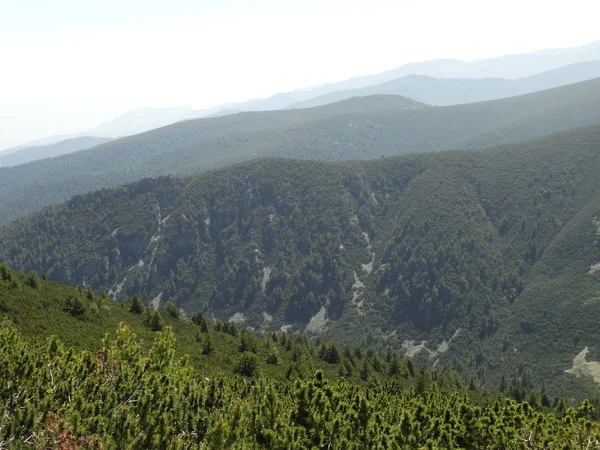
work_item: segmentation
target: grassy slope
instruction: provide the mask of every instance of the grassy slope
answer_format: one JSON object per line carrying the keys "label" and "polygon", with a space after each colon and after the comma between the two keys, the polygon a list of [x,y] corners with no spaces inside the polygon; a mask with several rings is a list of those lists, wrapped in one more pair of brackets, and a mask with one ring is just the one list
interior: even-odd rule
{"label": "grassy slope", "polygon": [[[17,326],[21,334],[35,344],[45,344],[50,336],[55,335],[69,347],[95,350],[106,333],[114,334],[122,323],[127,324],[136,335],[143,348],[148,349],[157,335],[145,323],[145,313],[140,315],[129,312],[129,304],[115,302],[109,299],[103,299],[99,308],[100,296],[91,301],[78,289],[39,279],[39,287],[33,288],[26,285],[26,276],[13,270],[13,276],[19,287],[14,287],[11,282],[0,281],[0,319],[8,319]],[[241,333],[234,336],[226,332],[216,331],[212,325],[208,333],[202,333],[200,327],[187,320],[174,318],[165,313],[161,313],[162,324],[173,328],[178,356],[189,355],[191,364],[202,370],[203,374],[230,374],[234,371],[240,356]],[[318,356],[318,347],[307,344],[305,339],[289,336],[291,346],[275,343],[268,337],[255,339],[259,363],[258,372],[274,380],[285,380],[292,368],[291,377],[311,376],[316,370],[322,370],[327,377],[333,380],[338,378],[343,359],[338,363],[327,363]],[[64,309],[69,297],[81,298],[86,312],[80,316],[74,316]],[[354,383],[362,383],[358,366],[363,361],[354,360],[352,374],[343,377]],[[381,372],[371,370],[372,375],[381,380],[387,379],[388,364],[381,359]],[[279,360],[275,365],[266,363],[271,348],[275,349]],[[208,335],[213,347],[212,354],[203,354],[203,348]],[[407,369],[404,361],[400,361],[400,370],[403,374]],[[299,351],[300,359],[294,359],[292,348]]]}

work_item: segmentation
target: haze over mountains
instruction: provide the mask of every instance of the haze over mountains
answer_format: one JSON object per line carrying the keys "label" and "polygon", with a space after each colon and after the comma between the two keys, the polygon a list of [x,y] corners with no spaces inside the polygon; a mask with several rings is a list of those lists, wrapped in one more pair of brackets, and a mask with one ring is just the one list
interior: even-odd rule
{"label": "haze over mountains", "polygon": [[[355,93],[356,95],[393,94],[407,96],[421,102],[436,105],[447,105],[494,99],[523,94],[598,77],[595,64],[574,66],[578,63],[600,60],[600,41],[585,46],[566,49],[547,50],[526,54],[505,56],[469,62],[454,60],[436,60],[407,64],[395,69],[378,74],[363,76],[340,82],[289,92],[278,93],[268,98],[218,105],[205,109],[194,109],[187,107],[163,108],[142,108],[125,114],[91,129],[67,136],[63,135],[34,140],[20,146],[4,150],[11,152],[21,148],[46,145],[76,137],[91,136],[117,138],[132,135],[190,118],[211,117],[246,111],[261,111],[313,106],[329,103],[353,96],[352,90],[373,87]],[[464,79],[480,79],[491,78],[514,79],[530,77],[513,85],[504,80],[489,80],[467,83]],[[459,80],[448,82],[416,77],[415,75],[426,77]],[[564,69],[546,74],[541,73],[564,67]],[[531,77],[538,73],[540,78]],[[381,85],[388,82],[394,82],[387,85]]]}
{"label": "haze over mountains", "polygon": [[600,60],[578,63],[518,79],[489,78],[473,79],[435,78],[425,75],[410,75],[380,84],[363,88],[350,90],[341,90],[290,105],[289,108],[304,108],[322,105],[358,96],[379,95],[402,95],[424,103],[436,106],[444,106],[492,100],[527,94],[596,78],[600,77]]}
{"label": "haze over mountains", "polygon": [[58,135],[36,140],[29,142],[25,145],[10,148],[0,151],[0,155],[14,152],[29,147],[41,147],[76,138],[84,137],[117,138],[140,133],[186,119],[203,116],[207,112],[197,110],[187,107],[177,107],[173,108],[143,108],[128,112],[116,118],[101,124],[91,129],[70,135]]}
{"label": "haze over mountains", "polygon": [[47,205],[65,200],[75,194],[152,176],[192,173],[258,157],[281,156],[308,159],[333,160],[366,159],[409,153],[456,148],[471,148],[515,142],[543,136],[549,133],[600,123],[600,78],[563,87],[522,96],[480,103],[445,107],[429,107],[400,96],[381,96],[359,97],[316,108],[281,111],[248,112],[216,118],[185,121],[141,134],[113,141],[86,151],[10,168],[0,168],[0,223],[25,215]]}
{"label": "haze over mountains", "polygon": [[110,142],[113,138],[102,137],[84,136],[60,141],[56,143],[34,147],[26,147],[12,151],[0,152],[0,167],[6,167],[15,166],[37,160],[59,156],[91,148],[102,143]]}
{"label": "haze over mountains", "polygon": [[498,78],[515,79],[525,77],[569,65],[587,61],[600,60],[600,42],[595,42],[588,45],[567,49],[552,49],[527,54],[502,56],[495,58],[485,59],[468,62],[457,60],[446,59],[412,63],[381,73],[373,75],[367,75],[336,83],[329,84],[313,88],[278,94],[266,99],[247,101],[233,106],[243,110],[260,110],[283,109],[299,102],[334,92],[362,88],[376,85],[411,75],[420,75],[438,78],[462,78],[477,79],[494,77]]}

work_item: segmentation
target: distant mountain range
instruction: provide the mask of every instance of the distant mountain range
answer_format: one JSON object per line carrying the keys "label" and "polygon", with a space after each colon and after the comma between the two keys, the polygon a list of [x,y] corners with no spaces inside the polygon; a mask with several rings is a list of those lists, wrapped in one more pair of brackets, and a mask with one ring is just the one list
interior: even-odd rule
{"label": "distant mountain range", "polygon": [[466,78],[471,79],[492,78],[518,79],[565,66],[587,61],[600,60],[600,41],[587,45],[573,48],[545,50],[526,54],[510,55],[468,62],[451,59],[442,59],[405,64],[395,69],[372,75],[362,76],[340,82],[328,84],[312,88],[277,94],[266,99],[252,100],[234,105],[230,107],[246,110],[267,110],[287,108],[294,104],[338,91],[357,89],[376,85],[401,78],[410,75],[420,75],[438,78]]}
{"label": "distant mountain range", "polygon": [[[496,78],[473,79],[435,78],[425,75],[411,75],[376,85],[357,89],[341,90],[289,105],[282,109],[301,109],[324,105],[355,97],[375,95],[400,95],[428,105],[443,106],[471,103],[506,98],[536,92],[592,79],[600,77],[600,60],[578,63],[515,80]],[[214,107],[210,110],[196,110],[189,108],[146,108],[130,112],[86,132],[88,136],[60,141],[48,146],[20,147],[0,152],[0,166],[12,166],[36,160],[87,149],[111,139],[89,136],[128,136],[182,121],[204,117],[208,118],[219,117],[241,113],[243,109]]]}
{"label": "distant mountain range", "polygon": [[59,156],[91,148],[97,145],[109,142],[114,139],[105,137],[84,136],[84,137],[73,138],[47,145],[34,147],[26,147],[10,152],[4,152],[0,153],[0,167],[11,166],[15,166],[41,159]]}
{"label": "distant mountain range", "polygon": [[578,63],[515,80],[496,78],[470,79],[436,78],[424,75],[408,75],[404,77],[377,85],[357,89],[336,91],[329,94],[292,104],[289,108],[304,108],[318,106],[357,96],[378,95],[402,95],[430,105],[443,106],[478,102],[509,97],[531,93],[588,80],[600,77],[600,60]]}
{"label": "distant mountain range", "polygon": [[[587,45],[573,48],[547,50],[525,54],[504,56],[468,62],[450,59],[442,59],[406,64],[395,69],[377,74],[358,77],[340,82],[275,94],[269,98],[217,105],[206,109],[194,109],[187,107],[161,108],[143,108],[125,114],[91,129],[76,134],[55,136],[29,142],[23,145],[4,150],[0,153],[12,152],[27,147],[38,147],[77,137],[91,136],[117,138],[136,134],[191,118],[212,117],[232,114],[242,111],[263,111],[314,106],[348,98],[355,95],[400,94],[431,105],[449,105],[507,97],[546,89],[597,77],[595,65],[574,67],[577,63],[600,60],[600,41]],[[520,89],[506,80],[529,77],[527,81],[519,79]],[[571,66],[555,73],[544,74],[537,78],[531,76],[564,67]],[[469,84],[464,79],[480,79],[495,78],[497,80],[482,80]],[[374,86],[378,87],[361,92],[347,92]],[[430,78],[453,79],[447,82]],[[381,85],[390,81],[390,85]]]}
{"label": "distant mountain range", "polygon": [[90,150],[9,168],[0,168],[0,224],[37,210],[43,206],[63,201],[76,194],[154,176],[169,174],[188,174],[258,157],[279,156],[307,159],[333,160],[368,159],[401,154],[456,148],[472,148],[511,143],[539,137],[555,132],[600,123],[600,78],[527,95],[480,103],[442,107],[430,107],[400,96],[377,96],[359,97],[315,108],[261,112],[246,112],[220,117],[185,121],[97,146]]}
{"label": "distant mountain range", "polygon": [[220,106],[203,110],[197,110],[187,107],[143,108],[128,112],[116,118],[101,124],[91,129],[78,133],[66,135],[56,135],[32,141],[20,146],[13,147],[0,151],[0,157],[26,148],[35,147],[39,147],[41,152],[43,146],[50,145],[76,138],[86,137],[109,138],[113,139],[137,134],[184,120],[201,117],[221,111],[222,107]]}

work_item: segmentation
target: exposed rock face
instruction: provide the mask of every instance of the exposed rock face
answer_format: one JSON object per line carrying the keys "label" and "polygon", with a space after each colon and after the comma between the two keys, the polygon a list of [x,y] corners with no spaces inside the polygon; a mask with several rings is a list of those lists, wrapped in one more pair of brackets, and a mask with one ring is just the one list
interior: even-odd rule
{"label": "exposed rock face", "polygon": [[586,357],[589,352],[589,348],[586,346],[574,359],[572,368],[565,370],[565,372],[573,375],[578,378],[582,376],[591,376],[596,383],[600,383],[600,363],[593,361],[587,361]]}

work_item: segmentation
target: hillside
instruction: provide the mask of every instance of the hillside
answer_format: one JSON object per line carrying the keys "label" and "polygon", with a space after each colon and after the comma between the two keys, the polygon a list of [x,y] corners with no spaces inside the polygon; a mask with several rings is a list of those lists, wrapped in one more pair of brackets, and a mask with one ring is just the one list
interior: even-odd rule
{"label": "hillside", "polygon": [[306,108],[323,105],[358,96],[381,95],[400,95],[412,98],[420,102],[436,106],[445,106],[486,101],[527,94],[589,80],[600,77],[600,60],[579,63],[523,78],[513,80],[497,78],[469,79],[435,78],[423,75],[410,75],[384,83],[359,89],[337,91],[301,102],[293,104],[288,108]]}
{"label": "hillside", "polygon": [[217,118],[186,121],[135,136],[114,141],[87,151],[8,169],[0,169],[0,223],[28,214],[46,205],[63,201],[78,193],[112,186],[150,176],[188,174],[258,157],[275,156],[325,160],[369,159],[412,152],[424,152],[459,147],[468,148],[497,145],[540,137],[553,132],[600,123],[600,78],[534,94],[481,103],[438,108],[423,107],[411,100],[396,96],[377,96],[358,98],[310,109],[239,114]]}
{"label": "hillside", "polygon": [[[136,180],[149,176],[204,170],[242,160],[254,158],[254,153],[277,153],[280,144],[284,144],[283,150],[290,145],[302,145],[296,138],[290,139],[285,136],[310,123],[319,122],[325,127],[340,127],[339,118],[385,113],[423,106],[415,101],[395,96],[381,96],[357,101],[351,100],[304,111],[284,112],[245,113],[209,119],[183,121],[145,133],[120,139],[86,152],[68,155],[48,161],[36,161],[30,165],[13,168],[0,168],[0,223],[36,210],[40,207],[70,198],[74,194]],[[336,129],[331,129],[331,137],[335,137]],[[337,123],[328,123],[335,118]],[[345,121],[344,130],[349,125]]]}
{"label": "hillside", "polygon": [[[370,350],[345,349],[346,357],[341,349],[324,340],[320,345],[311,345],[304,336],[278,332],[260,337],[250,333],[234,322],[215,321],[201,313],[185,320],[177,309],[155,313],[153,309],[144,307],[140,302],[137,310],[134,299],[119,303],[102,294],[58,284],[40,278],[34,273],[25,274],[13,271],[0,263],[0,334],[10,325],[16,327],[20,335],[35,345],[46,345],[50,336],[56,336],[65,347],[80,350],[96,350],[107,333],[113,334],[125,325],[136,336],[144,351],[148,351],[159,332],[171,326],[176,341],[174,349],[178,358],[186,356],[191,366],[202,370],[205,375],[237,375],[236,366],[245,350],[257,355],[255,372],[249,375],[263,375],[274,381],[309,376],[319,369],[331,380],[340,378],[340,369],[344,368],[343,378],[356,384],[363,384],[357,363],[365,362],[369,364],[372,381],[386,381],[390,375],[390,364],[394,358],[393,374],[406,379],[410,376],[408,361],[391,352],[386,359]],[[366,358],[348,357],[362,352]]]}
{"label": "hillside", "polygon": [[[25,271],[33,268],[59,282],[75,285],[87,283],[121,300],[137,293],[157,307],[170,299],[190,314],[201,310],[266,331],[287,327],[324,336],[343,344],[388,346],[443,368],[453,368],[497,388],[503,377],[540,389],[542,383],[567,395],[598,390],[591,378],[578,378],[565,372],[584,348],[591,350],[590,361],[600,343],[595,304],[599,288],[594,266],[600,261],[597,231],[600,212],[600,125],[519,144],[483,150],[442,152],[358,162],[335,163],[266,159],[183,179],[165,177],[81,196],[0,228],[0,258]],[[596,363],[576,364],[573,374],[594,373]]]}
{"label": "hillside", "polygon": [[[103,122],[98,125],[79,132],[68,134],[56,134],[30,141],[15,147],[0,149],[0,155],[4,156],[26,148],[43,147],[70,141],[74,142],[78,139],[87,138],[91,136],[106,138],[106,142],[113,139],[137,134],[184,120],[203,117],[220,112],[229,105],[221,105],[205,109],[194,109],[187,107],[142,108],[126,112],[112,119]],[[64,117],[64,113],[51,111],[42,113],[35,108],[21,105],[17,107],[5,104],[1,112],[7,117],[15,118],[17,124],[24,117],[37,117],[39,121],[53,123],[57,126],[64,126]],[[55,113],[56,117],[51,118],[43,116]],[[35,134],[35,127],[30,131]]]}
{"label": "hillside", "polygon": [[[465,385],[455,372],[434,372],[424,367],[417,371],[410,360],[402,359],[389,349],[383,356],[370,349],[340,349],[325,342],[313,347],[304,337],[278,332],[259,339],[231,324],[211,323],[203,316],[196,316],[192,324],[162,313],[144,311],[134,299],[124,306],[94,294],[50,283],[31,273],[23,276],[0,264],[0,306],[4,318],[0,324],[0,438],[4,448],[122,449],[173,448],[272,448],[276,449],[333,448],[478,448],[499,449],[525,441],[535,446],[549,442],[570,449],[582,442],[596,446],[600,441],[596,401],[575,402],[557,398],[553,400],[545,393],[512,386],[509,395],[490,393],[472,381]],[[116,320],[128,320],[100,339],[96,336]]]}
{"label": "hillside", "polygon": [[16,151],[4,153],[0,153],[0,167],[9,166],[14,166],[42,159],[64,155],[91,148],[97,145],[109,142],[114,139],[100,137],[88,136],[83,137],[74,138],[43,146],[29,147],[22,148]]}

